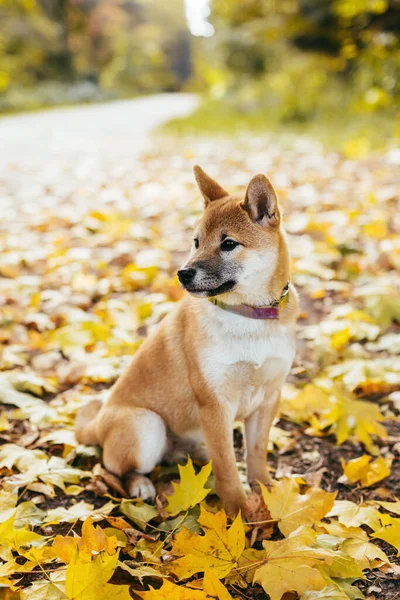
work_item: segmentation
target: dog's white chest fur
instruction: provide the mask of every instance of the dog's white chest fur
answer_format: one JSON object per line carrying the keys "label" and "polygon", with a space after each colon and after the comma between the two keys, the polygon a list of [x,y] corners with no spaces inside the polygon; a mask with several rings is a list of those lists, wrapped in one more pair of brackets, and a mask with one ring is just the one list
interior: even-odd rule
{"label": "dog's white chest fur", "polygon": [[245,418],[249,415],[276,390],[280,388],[288,374],[295,355],[295,339],[293,326],[283,325],[277,320],[255,320],[233,314],[209,304],[204,316],[204,326],[206,330],[208,341],[201,353],[200,363],[204,376],[222,402],[228,402],[232,407],[236,418]]}

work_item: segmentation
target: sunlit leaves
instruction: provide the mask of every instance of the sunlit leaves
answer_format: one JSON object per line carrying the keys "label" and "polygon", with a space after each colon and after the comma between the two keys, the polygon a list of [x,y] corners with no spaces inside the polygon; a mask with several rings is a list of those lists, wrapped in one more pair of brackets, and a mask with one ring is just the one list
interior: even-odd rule
{"label": "sunlit leaves", "polygon": [[32,582],[33,584],[21,592],[21,600],[65,600],[67,597],[65,593],[65,570],[50,572],[48,578]]}
{"label": "sunlit leaves", "polygon": [[161,588],[157,590],[151,587],[149,591],[140,593],[140,597],[144,600],[206,600],[210,597],[203,591],[197,590],[190,588],[179,586],[165,579]]}
{"label": "sunlit leaves", "polygon": [[371,462],[371,456],[364,455],[358,458],[353,459],[346,463],[342,460],[342,465],[344,473],[348,481],[353,483],[360,482],[362,486],[368,487],[389,476],[390,474],[391,458],[384,458],[380,456]]}
{"label": "sunlit leaves", "polygon": [[217,598],[219,600],[231,600],[232,596],[231,595],[212,569],[209,569],[204,572],[203,589],[209,596]]}
{"label": "sunlit leaves", "polygon": [[328,493],[318,488],[311,488],[301,495],[299,486],[293,478],[286,478],[276,483],[275,481],[271,490],[262,485],[262,493],[264,501],[270,512],[272,518],[276,520],[280,530],[286,537],[301,525],[310,525],[324,517],[332,509],[336,493]]}
{"label": "sunlit leaves", "polygon": [[308,591],[301,595],[300,600],[363,600],[365,597],[359,589],[344,580],[342,581],[338,580],[318,591]]}
{"label": "sunlit leaves", "polygon": [[45,518],[45,524],[57,524],[62,522],[71,523],[75,522],[79,520],[84,520],[90,516],[96,521],[101,520],[105,517],[115,508],[115,504],[111,500],[105,504],[100,508],[96,509],[95,510],[93,505],[82,500],[82,501],[72,504],[68,509],[61,506],[49,510]]}
{"label": "sunlit leaves", "polygon": [[327,516],[333,516],[338,517],[339,522],[348,527],[359,527],[362,525],[367,525],[374,530],[380,527],[380,514],[378,510],[372,506],[368,505],[358,505],[353,502],[346,500],[335,500],[334,506]]}
{"label": "sunlit leaves", "polygon": [[149,521],[158,516],[158,511],[155,507],[144,502],[140,498],[135,500],[123,500],[120,507],[122,513],[128,517],[139,527],[145,531],[147,525]]}
{"label": "sunlit leaves", "polygon": [[372,536],[383,540],[395,547],[398,553],[398,557],[400,554],[400,518],[393,518],[386,515],[382,518],[382,522],[384,526],[373,533]]}
{"label": "sunlit leaves", "polygon": [[183,556],[172,563],[170,568],[180,579],[189,577],[195,573],[202,572],[210,568],[219,579],[223,578],[236,566],[245,546],[244,528],[240,515],[237,516],[230,528],[227,528],[227,520],[225,512],[221,511],[216,514],[209,512],[202,508],[198,521],[204,532],[202,536],[193,534],[184,527],[176,536],[172,546],[172,552],[178,556]]}
{"label": "sunlit leaves", "polygon": [[44,541],[43,536],[33,532],[28,525],[19,528],[15,528],[15,515],[11,515],[7,520],[0,524],[0,556],[5,560],[12,560],[12,551],[19,551],[24,548]]}
{"label": "sunlit leaves", "polygon": [[19,446],[15,444],[4,444],[0,451],[0,467],[6,467],[10,469],[14,467],[18,469],[19,473],[5,478],[4,485],[10,490],[17,489],[23,486],[28,486],[37,480],[49,485],[51,490],[54,485],[64,490],[66,483],[78,484],[82,477],[88,476],[90,473],[69,466],[64,459],[56,456],[48,457],[42,450],[30,450]]}
{"label": "sunlit leaves", "polygon": [[118,557],[118,553],[112,555],[105,553],[101,553],[89,562],[83,560],[78,550],[72,559],[69,563],[66,574],[66,580],[65,587],[67,598],[70,600],[98,600],[130,600],[129,586],[120,586],[116,587],[108,583],[116,568]]}
{"label": "sunlit leaves", "polygon": [[115,536],[107,537],[103,530],[98,526],[94,526],[92,520],[89,516],[84,522],[82,528],[82,537],[63,536],[59,535],[54,539],[52,546],[54,555],[67,564],[73,560],[78,549],[81,562],[90,561],[93,556],[103,551],[110,555],[115,554],[118,541]]}
{"label": "sunlit leaves", "polygon": [[383,417],[378,407],[374,404],[360,400],[356,400],[338,387],[330,388],[326,386],[324,381],[322,386],[308,383],[300,393],[283,404],[283,411],[292,418],[309,422],[311,426],[310,432],[320,435],[335,433],[338,445],[344,443],[349,437],[353,437],[362,443],[370,453],[374,454],[378,451],[373,441],[373,437],[387,438],[386,428],[381,424]]}
{"label": "sunlit leaves", "polygon": [[179,484],[173,483],[174,489],[172,495],[168,496],[168,502],[167,511],[173,516],[196,505],[206,497],[210,490],[204,487],[211,473],[211,462],[204,466],[196,476],[192,462],[189,457],[185,466],[178,465],[181,480]]}
{"label": "sunlit leaves", "polygon": [[305,529],[296,531],[285,540],[275,542],[263,541],[264,553],[260,563],[264,563],[255,571],[254,581],[261,584],[272,600],[280,600],[285,592],[295,591],[299,594],[307,590],[320,590],[325,587],[326,583],[317,566],[325,563],[329,559],[317,550],[310,547],[316,539],[312,532]]}
{"label": "sunlit leaves", "polygon": [[[330,522],[325,522],[316,528],[322,532],[318,537],[318,543],[323,546],[328,546],[333,549],[339,549],[346,555],[354,559],[357,565],[363,570],[375,567],[388,562],[388,558],[382,550],[375,544],[371,543],[368,534],[360,527],[348,527],[335,520],[330,520]],[[344,573],[339,576],[344,577]]]}
{"label": "sunlit leaves", "polygon": [[400,516],[400,500],[398,499],[397,498],[395,502],[388,502],[380,501],[376,503],[388,511],[398,515]]}

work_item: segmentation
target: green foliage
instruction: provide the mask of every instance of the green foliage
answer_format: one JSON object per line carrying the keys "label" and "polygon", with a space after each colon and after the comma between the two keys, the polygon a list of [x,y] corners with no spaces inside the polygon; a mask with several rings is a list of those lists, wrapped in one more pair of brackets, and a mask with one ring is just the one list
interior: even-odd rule
{"label": "green foliage", "polygon": [[[344,122],[362,118],[363,122],[358,131],[345,133],[360,136],[365,128],[371,145],[375,142],[374,132],[382,115],[393,124],[398,112],[400,93],[398,84],[400,73],[400,11],[396,0],[248,0],[244,3],[239,0],[212,0],[211,18],[215,31],[215,35],[198,43],[196,55],[196,76],[209,91],[212,103],[222,98],[225,107],[210,122],[210,130],[214,119],[219,130],[225,129],[231,113],[235,122],[253,125],[256,121],[269,127],[271,123],[281,123],[296,127],[302,124],[308,127],[314,122],[327,126],[332,121],[333,131]],[[226,109],[229,117],[223,119]]]}

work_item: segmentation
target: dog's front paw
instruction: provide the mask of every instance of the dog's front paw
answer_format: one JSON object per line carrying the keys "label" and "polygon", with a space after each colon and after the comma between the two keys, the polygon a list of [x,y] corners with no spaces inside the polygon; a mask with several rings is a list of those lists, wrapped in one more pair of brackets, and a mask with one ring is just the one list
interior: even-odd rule
{"label": "dog's front paw", "polygon": [[254,491],[260,492],[260,483],[265,485],[267,487],[271,487],[273,484],[273,479],[270,474],[267,466],[263,467],[263,468],[253,472],[248,472],[248,480],[249,484]]}
{"label": "dog's front paw", "polygon": [[226,512],[230,515],[235,516],[245,505],[247,498],[243,488],[239,488],[235,491],[229,490],[224,492],[224,491],[219,492],[219,496],[221,497]]}
{"label": "dog's front paw", "polygon": [[135,473],[131,473],[126,476],[125,481],[125,486],[130,497],[137,497],[143,500],[154,500],[156,496],[156,492],[155,488],[153,484],[149,478],[143,475]]}

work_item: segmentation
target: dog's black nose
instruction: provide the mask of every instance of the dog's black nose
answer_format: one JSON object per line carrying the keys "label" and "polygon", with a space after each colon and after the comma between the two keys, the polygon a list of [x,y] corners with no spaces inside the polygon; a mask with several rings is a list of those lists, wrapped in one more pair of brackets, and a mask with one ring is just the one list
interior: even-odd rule
{"label": "dog's black nose", "polygon": [[188,284],[192,281],[196,273],[196,269],[192,268],[185,268],[187,269],[182,269],[177,272],[179,280],[183,285]]}

